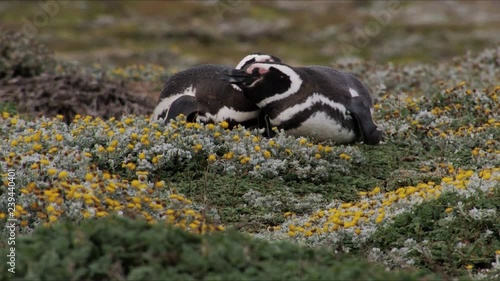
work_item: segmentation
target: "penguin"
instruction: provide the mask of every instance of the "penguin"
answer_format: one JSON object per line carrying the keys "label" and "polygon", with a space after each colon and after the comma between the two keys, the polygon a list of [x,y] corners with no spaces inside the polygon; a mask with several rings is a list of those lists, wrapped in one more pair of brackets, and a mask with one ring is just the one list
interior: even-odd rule
{"label": "penguin", "polygon": [[348,144],[360,141],[372,145],[378,144],[382,139],[382,133],[377,127],[372,117],[373,109],[373,101],[367,87],[353,74],[340,71],[331,67],[319,66],[293,67],[283,63],[267,62],[256,62],[242,69],[234,69],[223,74],[223,79],[241,88],[245,96],[252,101],[266,114],[271,126],[284,129],[287,134],[298,136],[312,135],[319,141],[331,140],[338,144]]}
{"label": "penguin", "polygon": [[[160,94],[160,100],[151,117],[150,122],[154,122],[161,120],[167,124],[170,120],[175,119],[178,115],[183,114],[189,122],[199,121],[205,123],[217,123],[223,121],[228,122],[231,128],[237,125],[241,125],[247,128],[259,127],[259,120],[264,120],[259,117],[261,113],[259,108],[242,94],[241,89],[237,86],[226,81],[219,79],[221,73],[233,69],[227,66],[214,64],[204,64],[176,73],[169,78]],[[281,60],[275,56],[259,53],[253,53],[243,58],[236,67],[236,69],[244,69],[249,65],[256,62],[281,62]]]}

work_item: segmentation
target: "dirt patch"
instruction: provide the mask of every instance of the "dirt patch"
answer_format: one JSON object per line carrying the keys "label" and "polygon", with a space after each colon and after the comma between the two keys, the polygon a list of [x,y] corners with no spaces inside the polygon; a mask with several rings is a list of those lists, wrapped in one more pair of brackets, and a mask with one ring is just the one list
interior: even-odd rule
{"label": "dirt patch", "polygon": [[87,115],[104,118],[119,117],[128,114],[142,115],[151,113],[156,101],[150,97],[132,92],[125,82],[120,82],[66,74],[61,75],[44,74],[36,77],[20,77],[0,80],[0,102],[7,102],[15,104],[18,112],[35,117],[44,115],[50,117],[61,114],[67,123],[71,122],[76,114]]}

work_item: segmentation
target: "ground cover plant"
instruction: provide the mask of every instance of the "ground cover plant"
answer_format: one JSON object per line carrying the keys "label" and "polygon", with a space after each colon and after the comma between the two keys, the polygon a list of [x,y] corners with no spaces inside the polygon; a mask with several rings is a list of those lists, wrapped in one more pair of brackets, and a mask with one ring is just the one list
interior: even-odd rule
{"label": "ground cover plant", "polygon": [[[169,124],[149,123],[148,115],[129,115],[107,118],[76,113],[69,121],[65,115],[33,116],[10,103],[3,103],[0,128],[2,154],[0,165],[4,186],[8,186],[7,171],[14,168],[16,208],[13,214],[18,221],[19,246],[19,279],[34,278],[47,268],[59,268],[60,277],[80,279],[160,278],[175,272],[179,278],[202,279],[252,279],[260,276],[283,263],[297,279],[325,278],[352,279],[380,278],[427,280],[460,278],[494,280],[500,276],[500,217],[498,213],[500,198],[500,80],[500,52],[499,48],[463,56],[435,66],[406,66],[351,64],[338,66],[358,73],[374,91],[376,120],[385,134],[385,141],[378,146],[320,144],[311,137],[294,138],[278,131],[273,139],[262,138],[260,130],[230,129],[226,122],[205,125],[186,122],[182,116]],[[5,187],[0,192],[0,222],[7,223],[8,191]],[[128,72],[100,68],[99,73],[116,73],[114,79],[137,79],[134,68]],[[205,244],[214,245],[221,264],[214,264],[203,255]],[[151,245],[173,245],[173,249],[157,259]],[[128,250],[105,246],[112,239],[122,239]],[[193,263],[201,269],[198,275],[185,269]],[[67,255],[75,258],[66,263],[58,258]],[[158,272],[164,263],[176,265]],[[37,263],[43,257],[55,263]],[[78,257],[85,257],[89,263],[79,263]],[[0,245],[5,251],[8,246],[3,239]],[[187,260],[183,254],[200,257]],[[126,256],[130,250],[138,259]],[[0,232],[4,238],[8,230],[4,228]],[[87,250],[78,251],[79,242]],[[96,67],[81,72],[93,73]],[[44,72],[29,74],[36,78]],[[147,76],[153,68],[144,68]]]}
{"label": "ground cover plant", "polygon": [[233,231],[202,236],[190,234],[177,228],[162,224],[152,225],[140,220],[129,220],[122,218],[112,217],[93,222],[89,220],[76,227],[72,222],[57,225],[50,228],[41,228],[33,236],[23,239],[18,254],[25,258],[21,260],[18,271],[27,273],[20,278],[11,278],[6,270],[1,271],[2,279],[17,280],[35,279],[74,280],[254,280],[332,280],[336,278],[342,280],[364,280],[368,279],[391,280],[442,280],[440,276],[424,271],[400,271],[386,272],[383,267],[366,261],[361,261],[352,256],[339,257],[327,250],[316,250],[297,246],[287,242],[275,243],[254,239]]}

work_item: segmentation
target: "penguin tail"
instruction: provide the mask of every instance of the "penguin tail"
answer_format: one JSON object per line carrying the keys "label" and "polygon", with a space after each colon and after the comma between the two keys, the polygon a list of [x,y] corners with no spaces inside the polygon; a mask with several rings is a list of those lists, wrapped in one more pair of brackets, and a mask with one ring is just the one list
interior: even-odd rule
{"label": "penguin tail", "polygon": [[356,121],[361,132],[363,139],[363,143],[370,145],[375,145],[382,141],[383,137],[383,132],[379,130],[374,122],[370,111],[368,107],[364,106],[359,102],[351,106],[350,110]]}

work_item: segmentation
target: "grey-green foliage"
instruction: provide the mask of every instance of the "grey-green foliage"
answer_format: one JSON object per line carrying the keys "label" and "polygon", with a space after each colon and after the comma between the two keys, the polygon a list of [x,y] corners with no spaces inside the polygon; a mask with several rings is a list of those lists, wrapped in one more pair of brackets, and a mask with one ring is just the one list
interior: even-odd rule
{"label": "grey-green foliage", "polygon": [[31,77],[36,76],[46,71],[52,71],[55,65],[55,61],[51,52],[40,43],[26,36],[19,32],[10,31],[0,33],[0,79],[5,78],[20,77]]}

